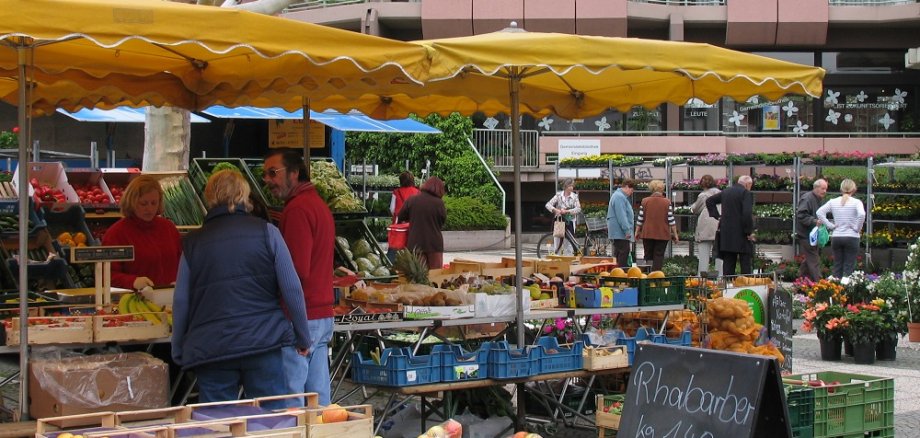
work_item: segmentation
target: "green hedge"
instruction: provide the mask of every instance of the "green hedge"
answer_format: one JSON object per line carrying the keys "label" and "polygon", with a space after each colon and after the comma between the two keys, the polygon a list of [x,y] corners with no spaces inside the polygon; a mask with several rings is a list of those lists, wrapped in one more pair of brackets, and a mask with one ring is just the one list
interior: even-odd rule
{"label": "green hedge", "polygon": [[505,229],[507,225],[507,221],[498,208],[493,205],[481,202],[482,201],[469,197],[455,197],[445,196],[444,200],[447,212],[447,216],[445,228],[446,231],[475,230],[488,230]]}

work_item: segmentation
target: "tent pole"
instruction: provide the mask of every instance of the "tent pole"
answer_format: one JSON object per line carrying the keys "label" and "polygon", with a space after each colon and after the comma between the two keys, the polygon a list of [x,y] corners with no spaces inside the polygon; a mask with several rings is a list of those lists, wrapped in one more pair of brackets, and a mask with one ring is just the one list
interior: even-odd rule
{"label": "tent pole", "polygon": [[[513,182],[514,210],[515,267],[516,326],[517,338],[517,348],[524,348],[525,344],[522,275],[522,266],[521,215],[521,179],[520,174],[521,158],[519,101],[520,79],[517,67],[512,67],[509,77],[511,107],[512,145],[513,170],[514,174]],[[518,411],[516,418],[516,430],[523,430],[523,421],[526,414],[525,405],[524,384],[517,384],[516,394]]]}
{"label": "tent pole", "polygon": [[311,175],[311,157],[309,131],[311,117],[310,116],[310,101],[308,97],[304,96],[302,98],[303,124],[303,143],[305,167],[308,181],[312,181]]}
{"label": "tent pole", "polygon": [[27,112],[28,105],[27,94],[26,65],[27,49],[24,38],[16,48],[18,56],[18,76],[19,81],[18,96],[18,123],[22,130],[18,138],[19,146],[18,162],[19,166],[19,178],[18,182],[19,196],[19,259],[18,263],[20,334],[20,376],[19,407],[22,421],[29,419],[28,386],[29,365],[28,354],[28,275],[27,271],[28,247],[29,191],[29,168],[28,145]]}

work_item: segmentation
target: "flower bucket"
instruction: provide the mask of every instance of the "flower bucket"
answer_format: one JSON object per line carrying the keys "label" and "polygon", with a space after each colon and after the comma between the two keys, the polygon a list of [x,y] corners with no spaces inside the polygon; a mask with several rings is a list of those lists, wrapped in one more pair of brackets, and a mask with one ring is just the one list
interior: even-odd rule
{"label": "flower bucket", "polygon": [[825,361],[840,361],[841,359],[842,338],[838,336],[835,336],[827,339],[819,337],[821,355],[821,359]]}
{"label": "flower bucket", "polygon": [[854,356],[854,363],[870,365],[875,363],[875,357],[876,343],[860,343],[858,344],[854,344],[853,348]]}
{"label": "flower bucket", "polygon": [[910,342],[920,342],[920,323],[908,323],[908,338]]}
{"label": "flower bucket", "polygon": [[876,346],[876,359],[879,360],[891,361],[896,360],[898,339],[896,334],[894,337],[886,335]]}
{"label": "flower bucket", "polygon": [[844,340],[843,347],[843,353],[845,356],[852,357],[854,356],[853,349],[853,344],[852,342],[848,340]]}

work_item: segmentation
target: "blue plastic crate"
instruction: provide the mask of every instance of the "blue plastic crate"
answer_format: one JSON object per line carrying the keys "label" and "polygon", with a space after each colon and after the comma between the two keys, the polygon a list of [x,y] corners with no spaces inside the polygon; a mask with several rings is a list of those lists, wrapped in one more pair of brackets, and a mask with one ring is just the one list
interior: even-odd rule
{"label": "blue plastic crate", "polygon": [[593,288],[589,288],[575,287],[575,300],[578,308],[606,308],[613,307],[613,303],[612,298],[614,294],[612,288],[603,287]]}
{"label": "blue plastic crate", "polygon": [[684,346],[691,346],[692,334],[690,330],[683,330],[680,335],[674,338],[669,338],[664,334],[655,333],[644,327],[640,327],[637,331],[637,335],[636,336],[637,340],[649,340],[654,343]]}
{"label": "blue plastic crate", "polygon": [[583,341],[577,341],[569,346],[560,346],[555,337],[540,337],[537,341],[537,345],[541,351],[539,363],[540,367],[539,374],[543,374],[576,370],[583,369],[583,358],[582,354],[584,346]]}
{"label": "blue plastic crate", "polygon": [[365,359],[360,351],[354,353],[352,365],[352,380],[357,383],[385,386],[407,386],[434,383],[440,382],[441,374],[441,354],[421,355],[417,356],[413,355],[409,347],[387,348],[382,352],[380,364],[375,363],[373,359]]}
{"label": "blue plastic crate", "polygon": [[509,379],[527,377],[539,374],[541,351],[539,348],[532,346],[527,346],[523,348],[511,348],[506,341],[499,341],[492,346],[489,351],[488,367],[489,377],[493,379]]}
{"label": "blue plastic crate", "polygon": [[638,297],[639,293],[637,288],[633,287],[623,288],[621,291],[615,291],[613,297],[613,307],[633,307],[638,306]]}
{"label": "blue plastic crate", "polygon": [[439,344],[432,347],[432,354],[441,354],[441,382],[447,382],[464,381],[484,379],[489,377],[488,355],[493,343],[489,342],[484,342],[477,351],[470,352],[465,351],[460,345],[450,344]]}

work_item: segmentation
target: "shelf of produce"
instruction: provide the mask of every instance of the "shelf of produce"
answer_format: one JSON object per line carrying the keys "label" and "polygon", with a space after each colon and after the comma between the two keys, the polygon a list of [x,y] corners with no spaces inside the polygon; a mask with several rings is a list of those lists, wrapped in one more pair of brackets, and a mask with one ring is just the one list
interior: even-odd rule
{"label": "shelf of produce", "polygon": [[568,317],[582,316],[616,314],[638,312],[655,312],[660,311],[683,310],[686,306],[683,304],[673,304],[675,305],[652,306],[626,307],[598,308],[587,308],[567,309]]}
{"label": "shelf of produce", "polygon": [[365,331],[388,330],[433,327],[435,321],[429,320],[409,320],[405,321],[399,321],[372,323],[338,324],[334,325],[334,332],[354,332]]}
{"label": "shelf of produce", "polygon": [[194,158],[189,169],[189,177],[200,199],[204,202],[204,189],[208,179],[213,174],[215,170],[227,169],[238,170],[244,177],[250,185],[253,200],[256,209],[266,209],[270,206],[264,194],[261,181],[256,180],[243,160],[239,158]]}
{"label": "shelf of produce", "polygon": [[[144,340],[122,341],[117,342],[118,345],[139,345],[158,344],[167,344],[171,342],[171,337],[164,337],[164,338]],[[111,342],[94,342],[90,343],[74,343],[66,344],[66,349],[81,350],[102,347],[113,344]],[[20,349],[19,345],[13,346],[9,345],[0,346],[0,354],[15,353],[19,353]]]}

